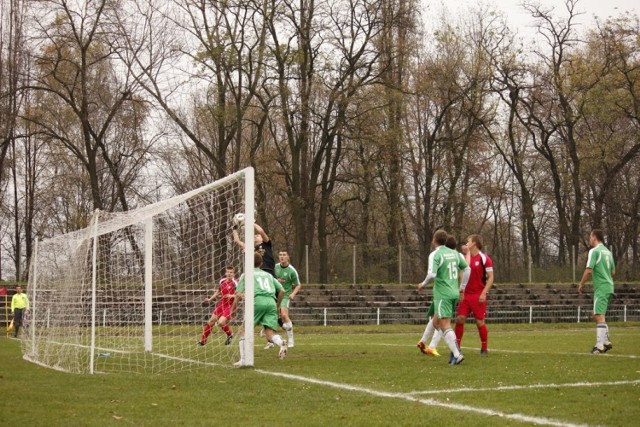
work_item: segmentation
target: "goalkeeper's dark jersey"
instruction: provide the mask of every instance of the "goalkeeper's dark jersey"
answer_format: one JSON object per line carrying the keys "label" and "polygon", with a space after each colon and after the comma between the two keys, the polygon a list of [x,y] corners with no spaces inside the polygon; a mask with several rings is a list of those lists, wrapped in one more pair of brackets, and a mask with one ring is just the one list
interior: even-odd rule
{"label": "goalkeeper's dark jersey", "polygon": [[270,239],[268,242],[264,242],[259,245],[255,246],[255,252],[258,252],[262,256],[263,260],[263,265],[261,269],[269,273],[276,278],[275,271],[275,260],[273,256],[272,242]]}

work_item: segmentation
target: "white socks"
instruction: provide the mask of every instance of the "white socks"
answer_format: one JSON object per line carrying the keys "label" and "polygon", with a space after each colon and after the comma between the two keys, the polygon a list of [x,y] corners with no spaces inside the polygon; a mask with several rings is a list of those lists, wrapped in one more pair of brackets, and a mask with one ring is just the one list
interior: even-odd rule
{"label": "white socks", "polygon": [[293,340],[293,331],[292,322],[287,322],[282,325],[285,330],[286,330],[288,337],[289,340]]}
{"label": "white socks", "polygon": [[421,342],[425,343],[433,336],[435,329],[434,325],[433,324],[433,319],[430,319],[425,329],[422,337]]}
{"label": "white socks", "polygon": [[272,336],[271,341],[272,342],[276,345],[280,346],[284,345],[284,341],[282,339],[280,335],[276,334]]}
{"label": "white socks", "polygon": [[450,328],[449,328],[442,332],[442,334],[446,343],[450,350],[456,358],[460,355],[460,352],[457,345],[457,339],[454,331]]}
{"label": "white socks", "polygon": [[432,349],[438,348],[437,347],[442,337],[440,330],[435,330],[434,334],[428,347]]}
{"label": "white socks", "polygon": [[243,364],[244,364],[245,349],[244,348],[245,338],[243,335],[238,341],[240,356],[240,363]]}
{"label": "white socks", "polygon": [[428,346],[429,348],[434,349],[437,347],[442,335],[440,330],[435,328],[433,324],[433,318],[429,320],[422,337],[421,342],[426,343],[431,338],[430,344]]}
{"label": "white socks", "polygon": [[608,325],[605,323],[598,323],[596,326],[596,345],[599,349],[603,348],[605,343],[609,343]]}

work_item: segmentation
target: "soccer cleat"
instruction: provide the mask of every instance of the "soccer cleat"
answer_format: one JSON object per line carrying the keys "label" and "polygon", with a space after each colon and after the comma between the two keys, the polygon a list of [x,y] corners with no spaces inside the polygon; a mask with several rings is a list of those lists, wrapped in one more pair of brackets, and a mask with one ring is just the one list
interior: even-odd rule
{"label": "soccer cleat", "polygon": [[286,341],[284,341],[280,348],[279,355],[278,355],[280,359],[284,359],[287,355],[287,345]]}
{"label": "soccer cleat", "polygon": [[591,352],[593,354],[601,354],[605,353],[606,350],[604,349],[605,348],[601,349],[596,346],[594,346]]}
{"label": "soccer cleat", "polygon": [[225,345],[230,345],[233,339],[233,335],[228,335],[225,341]]}
{"label": "soccer cleat", "polygon": [[294,340],[292,339],[288,341],[287,347],[290,348],[294,348]]}
{"label": "soccer cleat", "polygon": [[456,358],[454,356],[453,352],[450,352],[449,361],[448,363],[450,364],[454,364],[454,362]]}
{"label": "soccer cleat", "polygon": [[436,357],[440,357],[440,355],[437,350],[438,349],[433,349],[429,347],[427,347],[423,350],[422,350],[425,355],[435,356]]}
{"label": "soccer cleat", "polygon": [[461,364],[464,360],[464,357],[461,352],[457,358],[454,357],[452,360],[451,364],[453,365],[457,365]]}
{"label": "soccer cleat", "polygon": [[196,344],[196,346],[201,347],[205,346],[205,343],[201,341],[198,341]]}
{"label": "soccer cleat", "polygon": [[481,349],[480,354],[482,356],[488,356],[488,354],[489,354],[487,349]]}
{"label": "soccer cleat", "polygon": [[274,344],[270,342],[268,342],[266,346],[265,345],[264,350],[266,350],[270,349],[274,347]]}
{"label": "soccer cleat", "polygon": [[605,352],[605,353],[613,348],[613,346],[611,342],[607,342],[609,343],[605,343],[604,346],[603,352]]}
{"label": "soccer cleat", "polygon": [[424,353],[426,346],[424,342],[420,341],[417,343],[417,347],[421,350],[420,351]]}

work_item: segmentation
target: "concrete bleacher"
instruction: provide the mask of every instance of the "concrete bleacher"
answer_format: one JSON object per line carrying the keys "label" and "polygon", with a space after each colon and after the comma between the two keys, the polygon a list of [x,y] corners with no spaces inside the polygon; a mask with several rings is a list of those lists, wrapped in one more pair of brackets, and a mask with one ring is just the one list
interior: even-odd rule
{"label": "concrete bleacher", "polygon": [[[304,286],[295,303],[296,308],[312,307],[317,308],[355,307],[422,307],[431,301],[433,292],[431,287],[418,292],[416,285],[312,285]],[[586,285],[583,295],[578,293],[576,284],[496,284],[491,289],[489,299],[489,306],[574,305],[588,305],[592,303],[592,285]],[[631,284],[617,284],[612,304],[640,304],[640,284]]]}
{"label": "concrete bleacher", "polygon": [[[365,284],[361,285],[305,285],[292,306],[292,315],[298,323],[317,323],[321,321],[325,310],[329,312],[333,323],[340,322],[353,324],[372,322],[372,316],[376,316],[376,307],[384,314],[382,319],[374,319],[382,323],[392,323],[396,322],[419,323],[424,322],[425,312],[432,300],[433,293],[432,285],[418,293],[416,284],[398,285]],[[495,284],[490,292],[489,299],[489,309],[491,313],[504,312],[508,316],[509,310],[517,310],[546,307],[552,313],[565,311],[571,308],[583,307],[584,313],[587,317],[593,301],[593,289],[590,283],[585,287],[583,295],[578,293],[576,284]],[[640,284],[616,284],[614,298],[609,306],[619,306],[630,305],[636,307],[640,306]],[[386,321],[387,316],[393,320]]]}

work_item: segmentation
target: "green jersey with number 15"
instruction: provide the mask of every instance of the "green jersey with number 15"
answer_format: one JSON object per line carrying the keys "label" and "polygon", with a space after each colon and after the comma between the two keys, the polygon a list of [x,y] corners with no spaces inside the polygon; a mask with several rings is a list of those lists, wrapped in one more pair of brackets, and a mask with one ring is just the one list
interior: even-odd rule
{"label": "green jersey with number 15", "polygon": [[459,256],[458,252],[443,246],[439,246],[429,255],[429,264],[428,269],[435,274],[434,285],[434,299],[455,298],[459,298],[459,272],[468,266],[464,258]]}

